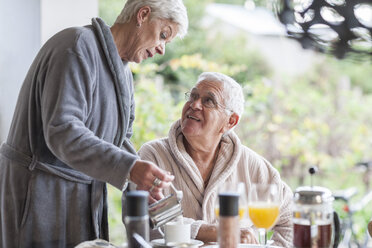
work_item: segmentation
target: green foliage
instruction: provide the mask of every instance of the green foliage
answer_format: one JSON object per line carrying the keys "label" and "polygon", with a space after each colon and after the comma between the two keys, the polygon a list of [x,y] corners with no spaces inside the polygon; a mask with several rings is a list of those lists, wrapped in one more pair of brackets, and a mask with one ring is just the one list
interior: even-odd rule
{"label": "green foliage", "polygon": [[341,60],[329,59],[330,61],[330,66],[332,66],[333,67],[335,71],[342,71],[344,75],[348,76],[349,77],[352,84],[352,85],[360,87],[363,91],[365,93],[371,94],[372,92],[372,85],[370,82],[371,77],[372,79],[371,61],[366,61],[355,63],[354,61],[348,60]]}
{"label": "green foliage", "polygon": [[165,89],[161,82],[156,83],[155,80],[161,80],[160,76],[152,79],[145,78],[139,79],[137,84],[135,85],[136,89],[136,94],[135,98],[136,102],[136,117],[135,124],[133,127],[133,136],[132,141],[138,150],[143,143],[161,137],[167,136],[170,125],[181,116],[181,103],[176,104],[168,90]]}
{"label": "green foliage", "polygon": [[202,26],[202,21],[206,14],[204,10],[206,5],[209,1],[188,0],[184,1],[188,9],[189,23],[188,35],[181,40],[177,38],[167,46],[165,56],[156,56],[153,60],[145,61],[144,64],[153,63],[160,65],[157,74],[164,76],[164,82],[174,89],[188,89],[193,85],[198,75],[204,71],[218,71],[233,77],[238,81],[244,84],[261,76],[270,74],[270,70],[267,64],[263,59],[261,55],[251,48],[247,47],[247,39],[245,36],[233,37],[228,37],[221,31],[214,33],[210,32]]}
{"label": "green foliage", "polygon": [[108,193],[108,205],[109,203],[108,212],[109,230],[110,242],[111,242],[117,245],[120,245],[126,242],[126,233],[124,225],[122,221],[122,216],[121,195],[121,191],[117,190],[117,189],[110,185],[107,185]]}
{"label": "green foliage", "polygon": [[99,16],[105,21],[107,25],[111,26],[114,22],[116,18],[120,13],[125,4],[126,0],[99,0]]}
{"label": "green foliage", "polygon": [[217,0],[213,2],[220,3],[232,4],[239,5],[244,5],[244,4],[246,0]]}
{"label": "green foliage", "polygon": [[[306,183],[307,168],[311,165],[318,165],[323,173],[319,176],[328,179],[334,175],[333,171],[349,169],[357,161],[368,158],[362,157],[371,153],[370,142],[366,137],[371,137],[371,122],[368,117],[369,109],[372,100],[371,96],[361,96],[359,88],[350,88],[347,79],[345,82],[343,75],[334,71],[325,72],[324,65],[318,65],[315,70],[322,68],[323,72],[312,73],[296,78],[286,78],[274,80],[262,80],[261,83],[251,84],[249,91],[251,95],[248,101],[242,121],[237,130],[243,141],[249,141],[248,146],[255,145],[255,149],[265,156],[282,171],[282,175],[290,180],[297,179],[292,183],[292,187]],[[347,186],[336,179],[331,188]]]}

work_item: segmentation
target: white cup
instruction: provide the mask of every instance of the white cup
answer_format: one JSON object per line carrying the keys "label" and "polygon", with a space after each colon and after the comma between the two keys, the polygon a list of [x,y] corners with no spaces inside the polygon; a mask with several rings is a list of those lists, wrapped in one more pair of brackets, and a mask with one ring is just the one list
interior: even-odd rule
{"label": "white cup", "polygon": [[190,243],[191,231],[191,223],[188,221],[184,220],[184,221],[180,220],[182,221],[177,220],[179,221],[174,221],[166,223],[164,226],[164,236],[165,244],[169,244],[170,243],[174,244],[185,243]]}

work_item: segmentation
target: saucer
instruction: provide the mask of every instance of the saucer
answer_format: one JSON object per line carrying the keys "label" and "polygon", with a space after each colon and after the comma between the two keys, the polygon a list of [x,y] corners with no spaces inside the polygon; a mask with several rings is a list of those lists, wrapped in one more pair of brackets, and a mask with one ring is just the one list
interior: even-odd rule
{"label": "saucer", "polygon": [[198,247],[204,244],[202,241],[198,240],[191,239],[189,243],[182,243],[178,245],[170,245],[172,244],[167,245],[165,244],[165,240],[163,239],[154,239],[156,240],[152,240],[151,243],[154,247],[162,248],[162,247],[166,248],[173,247]]}
{"label": "saucer", "polygon": [[[270,248],[280,248],[282,247],[267,245],[267,246],[255,244],[238,244],[238,248],[261,248],[265,247]],[[217,248],[220,246],[216,245],[208,245],[204,247],[208,248],[206,247],[211,248]]]}

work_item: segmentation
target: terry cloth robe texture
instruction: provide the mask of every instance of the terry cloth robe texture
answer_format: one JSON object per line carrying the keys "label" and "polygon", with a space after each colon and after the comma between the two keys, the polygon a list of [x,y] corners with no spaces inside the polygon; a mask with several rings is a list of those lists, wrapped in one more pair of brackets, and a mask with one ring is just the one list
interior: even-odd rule
{"label": "terry cloth robe texture", "polygon": [[[190,218],[194,220],[191,226],[191,238],[195,239],[202,224],[217,224],[217,220],[214,212],[214,207],[217,197],[218,187],[228,182],[244,182],[246,192],[248,192],[252,183],[271,183],[279,185],[280,203],[280,216],[273,230],[274,232],[273,236],[274,244],[284,247],[292,247],[292,207],[291,205],[293,194],[290,188],[281,180],[278,172],[269,162],[247,147],[242,145],[236,134],[232,131],[222,138],[218,156],[207,186],[205,187],[202,177],[196,165],[185,149],[183,142],[184,137],[181,131],[180,120],[177,120],[172,126],[169,132],[168,137],[148,142],[143,145],[138,152],[142,159],[152,161],[160,167],[170,172],[175,176],[174,183],[176,188],[183,191],[183,198],[181,202],[184,217]],[[253,225],[247,219],[241,224],[245,227],[249,228]],[[168,188],[164,193],[167,195],[171,192]],[[152,236],[157,237],[156,232]]]}
{"label": "terry cloth robe texture", "polygon": [[131,168],[138,157],[129,140],[132,134],[132,124],[134,117],[133,78],[127,64],[121,60],[109,28],[100,18],[92,19],[92,25],[67,29],[60,32],[50,39],[42,48],[31,65],[20,92],[9,134],[6,143],[2,144],[0,152],[0,247],[8,248],[17,247],[73,247],[84,241],[99,238],[108,240],[108,222],[107,218],[106,181],[121,190]]}

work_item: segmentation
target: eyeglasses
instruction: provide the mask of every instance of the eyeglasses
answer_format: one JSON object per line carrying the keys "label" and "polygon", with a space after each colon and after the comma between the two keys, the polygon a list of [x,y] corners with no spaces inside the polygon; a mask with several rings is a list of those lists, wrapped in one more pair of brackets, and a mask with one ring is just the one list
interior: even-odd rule
{"label": "eyeglasses", "polygon": [[185,95],[185,100],[192,103],[192,102],[196,101],[200,98],[201,98],[201,102],[204,107],[209,108],[216,108],[221,107],[222,109],[226,109],[226,107],[221,104],[219,104],[213,96],[206,96],[200,97],[200,95],[196,93],[190,92],[186,92]]}

